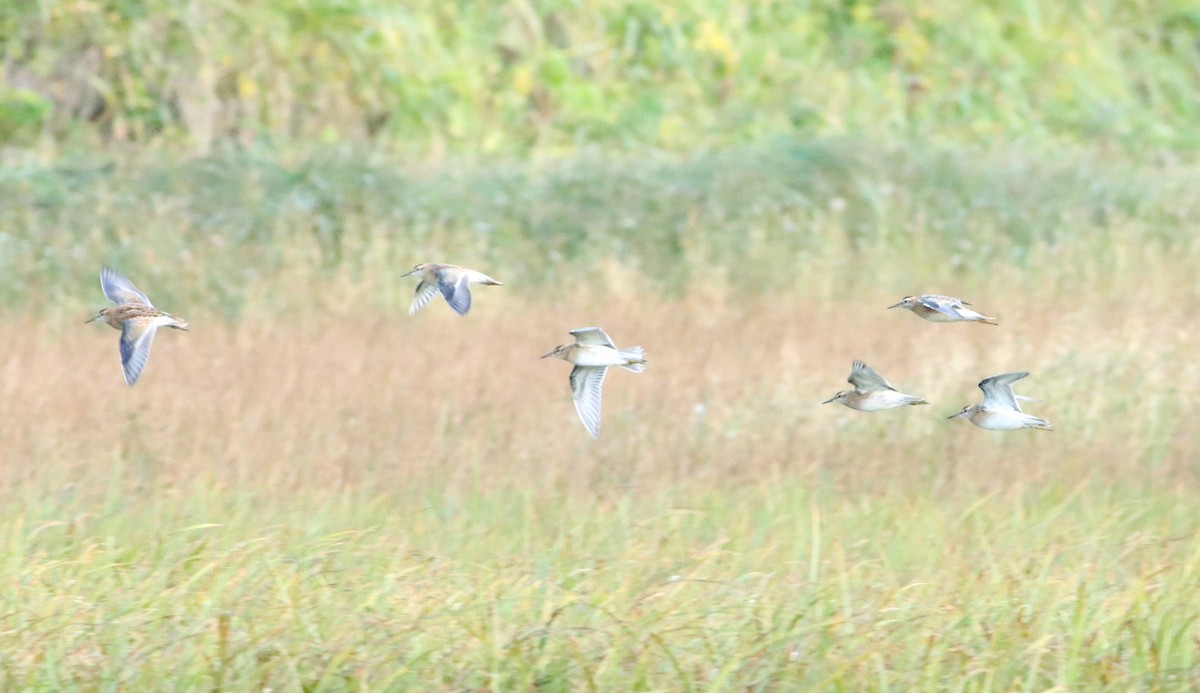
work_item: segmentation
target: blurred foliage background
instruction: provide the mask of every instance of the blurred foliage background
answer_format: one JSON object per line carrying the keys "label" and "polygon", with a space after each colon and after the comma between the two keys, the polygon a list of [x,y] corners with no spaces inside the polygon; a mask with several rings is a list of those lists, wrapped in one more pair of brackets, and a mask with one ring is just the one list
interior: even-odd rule
{"label": "blurred foliage background", "polygon": [[215,143],[368,141],[405,152],[532,153],[560,154],[590,145],[687,151],[783,134],[805,137],[863,133],[876,137],[1106,141],[1139,150],[1161,146],[1195,148],[1200,84],[1200,8],[1186,0],[1071,0],[1056,3],[905,0],[872,3],[841,0],[664,3],[641,0],[512,2],[341,0],[189,0],[33,0],[0,6],[0,54],[5,69],[0,101],[0,135],[7,144],[34,145],[50,142],[132,142],[208,152]]}
{"label": "blurred foliage background", "polygon": [[[1030,258],[1050,259],[1039,276],[1053,287],[1134,267],[1124,254],[1158,250],[1181,262],[1194,259],[1195,159],[1200,120],[1200,9],[1190,2],[1087,1],[1006,3],[917,0],[890,2],[463,2],[340,0],[169,2],[165,0],[41,0],[0,6],[0,262],[13,281],[0,294],[71,310],[97,264],[112,262],[137,275],[194,270],[194,281],[162,290],[236,316],[250,286],[339,273],[371,296],[398,290],[389,270],[434,257],[482,263],[524,275],[514,291],[596,271],[598,257],[630,265],[663,290],[678,290],[697,274],[768,292],[786,285],[826,294],[863,280],[906,294],[919,282],[975,289],[993,267],[1029,267]],[[845,263],[870,261],[872,275],[845,275]]]}

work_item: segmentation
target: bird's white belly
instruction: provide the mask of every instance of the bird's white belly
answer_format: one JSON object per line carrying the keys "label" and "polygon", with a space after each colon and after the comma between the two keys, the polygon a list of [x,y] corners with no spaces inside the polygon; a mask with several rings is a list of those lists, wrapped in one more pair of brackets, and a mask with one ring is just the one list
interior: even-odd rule
{"label": "bird's white belly", "polygon": [[588,346],[576,350],[571,361],[576,365],[588,367],[599,367],[618,366],[627,364],[628,360],[620,355],[617,350],[602,346]]}
{"label": "bird's white belly", "polygon": [[976,416],[973,422],[981,428],[992,430],[1016,430],[1029,427],[1028,416],[1021,412],[1006,410],[990,410]]}
{"label": "bird's white belly", "polygon": [[880,411],[898,407],[908,404],[908,400],[904,394],[888,391],[876,391],[866,398],[858,402],[855,408],[861,411],[868,412]]}

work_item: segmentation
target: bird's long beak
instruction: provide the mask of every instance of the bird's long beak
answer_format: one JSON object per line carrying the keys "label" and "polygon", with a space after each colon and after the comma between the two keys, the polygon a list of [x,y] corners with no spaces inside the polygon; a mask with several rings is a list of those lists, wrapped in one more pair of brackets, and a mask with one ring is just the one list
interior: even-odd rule
{"label": "bird's long beak", "polygon": [[418,270],[414,269],[400,275],[401,278],[409,276],[413,274]]}
{"label": "bird's long beak", "polygon": [[557,352],[553,351],[550,351],[552,352],[547,353],[540,357],[539,358],[539,359],[543,359],[552,356]]}
{"label": "bird's long beak", "polygon": [[827,404],[833,402],[837,399],[837,398],[836,394],[835,396],[821,403],[823,404]]}
{"label": "bird's long beak", "polygon": [[947,420],[960,417],[964,415],[965,411],[966,410],[964,410],[946,418],[949,419]]}
{"label": "bird's long beak", "polygon": [[903,301],[900,302],[887,307],[889,308],[887,309],[891,309],[895,308],[900,307],[903,305]]}
{"label": "bird's long beak", "polygon": [[98,314],[94,316],[87,320],[86,320],[84,324],[87,324],[95,321],[101,318],[101,314]]}

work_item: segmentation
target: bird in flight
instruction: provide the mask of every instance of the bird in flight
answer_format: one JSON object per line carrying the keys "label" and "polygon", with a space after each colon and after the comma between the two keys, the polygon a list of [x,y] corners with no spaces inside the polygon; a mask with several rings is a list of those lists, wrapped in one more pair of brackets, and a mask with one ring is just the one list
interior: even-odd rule
{"label": "bird in flight", "polygon": [[100,320],[121,331],[119,346],[125,381],[130,387],[136,383],[147,362],[157,329],[163,327],[188,330],[188,321],[156,309],[146,295],[141,291],[125,276],[105,266],[100,273],[102,288],[106,296],[114,305],[99,310],[87,323]]}
{"label": "bird in flight", "polygon": [[414,315],[423,308],[440,292],[452,309],[459,314],[465,316],[471,308],[472,298],[470,288],[471,284],[502,285],[499,281],[477,271],[451,264],[423,263],[417,265],[401,276],[417,275],[420,279],[409,309],[409,315]]}
{"label": "bird in flight", "polygon": [[978,322],[991,325],[999,325],[996,318],[986,316],[972,309],[965,307],[971,304],[958,298],[933,294],[926,294],[917,296],[908,296],[887,308],[903,308],[911,311],[923,319],[933,322]]}
{"label": "bird in flight", "polygon": [[868,412],[880,411],[905,406],[929,404],[926,400],[900,392],[873,369],[861,361],[854,360],[848,381],[855,389],[840,391],[822,404],[837,403],[852,409]]}
{"label": "bird in flight", "polygon": [[558,346],[540,358],[554,357],[559,358],[573,365],[569,380],[576,410],[586,429],[593,438],[597,438],[600,430],[602,386],[609,367],[619,366],[636,373],[643,373],[646,362],[644,349],[640,346],[618,349],[607,334],[599,327],[587,327],[569,331],[576,339],[575,343]]}
{"label": "bird in flight", "polygon": [[1017,430],[1027,428],[1034,428],[1044,430],[1053,430],[1052,424],[1044,419],[1025,414],[1021,409],[1018,399],[1026,399],[1015,395],[1012,389],[1013,383],[1028,376],[1028,371],[1001,374],[984,379],[978,385],[984,394],[983,402],[966,406],[958,413],[947,418],[964,417],[980,428],[991,430]]}

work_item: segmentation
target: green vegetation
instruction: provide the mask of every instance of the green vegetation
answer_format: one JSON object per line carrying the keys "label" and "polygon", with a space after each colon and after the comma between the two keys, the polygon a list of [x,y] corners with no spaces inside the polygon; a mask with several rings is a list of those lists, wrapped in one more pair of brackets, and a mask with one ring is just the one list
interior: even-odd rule
{"label": "green vegetation", "polygon": [[8,585],[6,628],[0,635],[0,679],[6,688],[345,690],[448,689],[541,690],[907,689],[961,685],[969,690],[1186,689],[1200,685],[1195,644],[1200,553],[1190,501],[1168,494],[1148,498],[1100,483],[1066,489],[1016,488],[979,497],[954,493],[845,498],[834,492],[771,485],[708,493],[663,493],[644,498],[546,498],[517,489],[460,495],[336,496],[309,494],[286,500],[228,488],[192,489],[186,496],[154,499],[124,493],[71,520],[78,504],[54,494],[27,500],[5,526],[0,575]]}
{"label": "green vegetation", "polygon": [[[312,298],[294,284],[310,276],[341,277],[354,286],[367,310],[396,305],[394,296],[412,289],[394,270],[436,257],[500,268],[522,278],[510,290],[530,295],[554,284],[604,271],[602,260],[620,261],[650,287],[678,294],[693,280],[740,283],[750,294],[788,289],[823,295],[881,285],[905,294],[917,284],[997,289],[996,281],[1035,276],[1046,290],[1105,290],[1117,278],[1137,279],[1151,260],[1181,270],[1200,257],[1194,222],[1200,215],[1200,168],[1187,163],[1147,167],[1076,150],[1063,159],[1022,151],[1001,153],[899,146],[880,152],[846,141],[778,141],[681,159],[580,156],[538,166],[509,161],[421,170],[397,168],[393,159],[334,148],[291,159],[233,151],[198,160],[124,166],[82,161],[15,164],[0,170],[0,197],[17,203],[0,207],[0,271],[16,280],[0,287],[0,296],[42,308],[77,310],[90,300],[96,266],[107,262],[143,278],[166,272],[177,279],[153,282],[164,299],[239,315],[252,286],[282,298],[257,308],[271,314]],[[845,271],[847,260],[874,268],[864,276]]]}
{"label": "green vegetation", "polygon": [[[1200,36],[1200,11],[1187,0],[993,3],[952,0],[906,0],[879,4],[841,0],[663,3],[642,0],[525,2],[325,0],[178,3],[170,0],[39,1],[6,3],[0,10],[0,56],[7,62],[8,81],[38,91],[47,103],[46,132],[51,138],[84,130],[120,141],[191,140],[204,152],[214,140],[378,140],[403,151],[527,152],[563,153],[585,144],[686,151],[782,134],[810,137],[864,132],[883,138],[1113,141],[1138,151],[1166,146],[1196,148],[1200,109],[1196,43]],[[0,90],[0,112],[15,97]]]}

